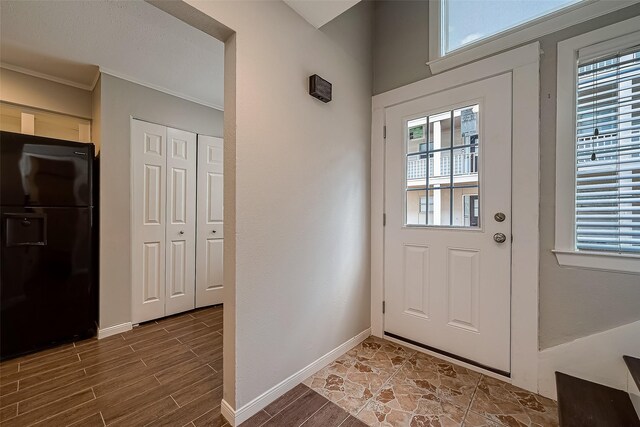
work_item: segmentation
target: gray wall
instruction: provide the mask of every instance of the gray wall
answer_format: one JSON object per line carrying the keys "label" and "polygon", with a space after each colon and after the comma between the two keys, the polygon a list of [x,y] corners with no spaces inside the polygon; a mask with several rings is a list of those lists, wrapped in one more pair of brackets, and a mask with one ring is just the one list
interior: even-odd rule
{"label": "gray wall", "polygon": [[[635,5],[543,37],[539,40],[544,53],[541,59],[540,130],[541,139],[540,272],[540,348],[546,348],[640,319],[640,278],[636,275],[591,271],[559,267],[552,252],[554,244],[555,199],[556,56],[557,42],[640,14],[640,5]],[[374,93],[381,93],[430,76],[426,63],[428,59],[428,34],[427,3],[418,1],[380,1],[375,3],[374,70]]]}
{"label": "gray wall", "polygon": [[[235,48],[235,81],[225,81],[225,113],[235,112],[235,121],[225,128],[225,143],[235,143],[235,170],[227,169],[232,152],[225,146],[225,313],[224,400],[237,410],[370,326],[370,214],[371,50],[373,11],[370,2],[363,2],[317,31],[282,1],[207,1],[187,0],[189,4],[237,32],[225,49]],[[326,104],[308,95],[308,77],[316,73],[333,83],[333,100]],[[230,351],[228,328],[235,328],[235,354]]]}
{"label": "gray wall", "polygon": [[202,134],[221,137],[223,133],[223,112],[194,103],[102,73],[100,80],[99,94],[101,102],[99,107],[93,106],[99,115],[101,151],[100,180],[100,329],[131,321],[131,313],[130,184],[130,117],[136,118]]}
{"label": "gray wall", "polygon": [[90,90],[85,90],[25,74],[3,68],[0,68],[0,100],[8,102],[88,119],[92,118],[92,94]]}

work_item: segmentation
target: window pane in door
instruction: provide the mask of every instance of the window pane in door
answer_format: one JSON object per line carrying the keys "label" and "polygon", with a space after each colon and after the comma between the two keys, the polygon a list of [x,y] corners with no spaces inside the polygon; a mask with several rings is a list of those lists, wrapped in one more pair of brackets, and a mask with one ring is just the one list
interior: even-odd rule
{"label": "window pane in door", "polygon": [[407,125],[407,153],[412,153],[423,152],[427,150],[426,141],[426,125],[427,119],[428,118],[424,117],[409,121]]}
{"label": "window pane in door", "polygon": [[428,209],[427,224],[434,226],[447,226],[451,225],[450,219],[451,215],[450,205],[451,197],[450,199],[451,188],[430,188],[428,194],[428,201],[429,205]]}
{"label": "window pane in door", "polygon": [[440,113],[429,117],[429,150],[438,150],[442,148],[450,147],[451,143],[451,111]]}
{"label": "window pane in door", "polygon": [[478,227],[479,225],[480,212],[479,205],[478,187],[453,188],[453,225],[461,227]]}
{"label": "window pane in door", "polygon": [[478,104],[465,107],[460,109],[454,110],[454,146],[475,145],[479,144],[479,106]]}
{"label": "window pane in door", "polygon": [[426,225],[427,221],[428,210],[427,206],[428,206],[426,194],[426,190],[406,190],[406,225]]}
{"label": "window pane in door", "polygon": [[479,157],[480,151],[478,146],[470,146],[468,147],[458,148],[453,150],[453,186],[467,186],[471,185],[475,186],[479,185]]}
{"label": "window pane in door", "polygon": [[443,55],[472,43],[515,27],[581,1],[582,0],[505,0],[441,0],[441,38],[442,42],[441,51]]}

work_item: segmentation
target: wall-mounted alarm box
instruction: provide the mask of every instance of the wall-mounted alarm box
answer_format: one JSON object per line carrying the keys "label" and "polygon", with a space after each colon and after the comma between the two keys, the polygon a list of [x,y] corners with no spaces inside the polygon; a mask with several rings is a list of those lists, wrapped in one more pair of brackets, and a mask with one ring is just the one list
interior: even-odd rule
{"label": "wall-mounted alarm box", "polygon": [[321,77],[316,74],[309,77],[309,94],[314,97],[326,103],[332,100],[332,84],[326,80],[322,79]]}

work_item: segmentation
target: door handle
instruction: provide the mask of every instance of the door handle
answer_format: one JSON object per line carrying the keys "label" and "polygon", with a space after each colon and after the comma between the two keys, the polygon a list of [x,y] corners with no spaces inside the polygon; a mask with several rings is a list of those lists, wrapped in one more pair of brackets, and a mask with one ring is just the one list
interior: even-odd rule
{"label": "door handle", "polygon": [[180,231],[179,232],[180,235],[184,235],[184,231],[182,230]]}
{"label": "door handle", "polygon": [[498,243],[503,243],[506,241],[506,237],[505,234],[501,233],[495,233],[493,237],[494,241]]}
{"label": "door handle", "polygon": [[212,233],[215,234],[216,232],[216,230],[212,230]]}

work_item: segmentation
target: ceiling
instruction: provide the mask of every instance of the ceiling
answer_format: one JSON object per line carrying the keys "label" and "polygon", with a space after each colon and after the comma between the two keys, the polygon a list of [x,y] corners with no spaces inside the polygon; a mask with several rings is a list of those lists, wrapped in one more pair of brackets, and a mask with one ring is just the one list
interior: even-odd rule
{"label": "ceiling", "polygon": [[284,0],[284,2],[292,8],[308,22],[316,28],[320,28],[359,2],[361,0]]}
{"label": "ceiling", "polygon": [[72,1],[59,0],[39,1],[1,0],[0,5],[0,60],[3,67],[38,75],[43,75],[55,80],[91,90],[97,78],[99,68],[105,72],[206,105],[221,109],[223,102],[223,69],[224,47],[223,43],[143,1],[94,1],[90,0]]}

